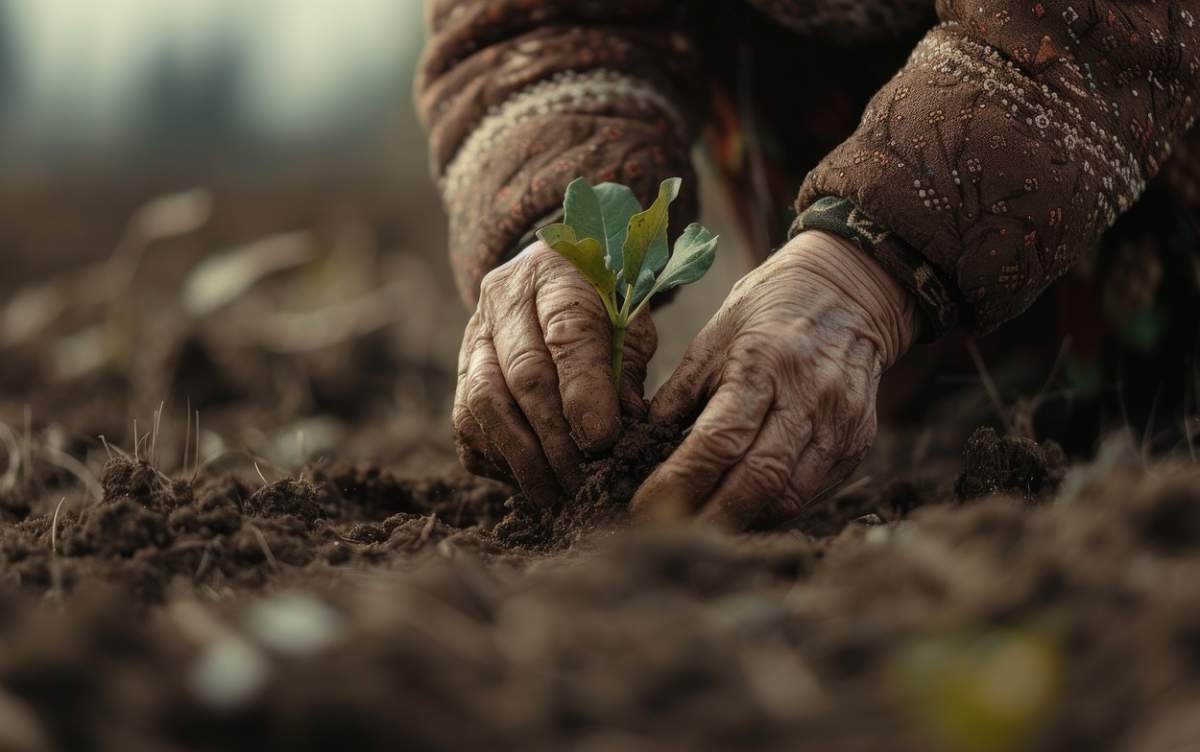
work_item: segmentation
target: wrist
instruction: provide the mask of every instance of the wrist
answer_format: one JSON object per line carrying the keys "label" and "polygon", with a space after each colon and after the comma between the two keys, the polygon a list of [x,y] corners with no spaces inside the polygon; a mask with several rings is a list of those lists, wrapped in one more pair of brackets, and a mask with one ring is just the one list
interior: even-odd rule
{"label": "wrist", "polygon": [[887,368],[898,360],[911,346],[919,334],[918,306],[912,294],[905,289],[877,262],[850,241],[833,234],[817,230],[808,230],[797,235],[775,254],[806,276],[819,278],[834,289],[848,303],[848,307],[861,312],[864,329],[877,341],[882,368]]}

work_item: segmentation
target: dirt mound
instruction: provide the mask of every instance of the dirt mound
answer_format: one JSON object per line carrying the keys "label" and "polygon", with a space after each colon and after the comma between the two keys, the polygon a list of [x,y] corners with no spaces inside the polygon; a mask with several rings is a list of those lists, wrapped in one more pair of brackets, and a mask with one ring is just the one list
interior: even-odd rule
{"label": "dirt mound", "polygon": [[430,542],[451,539],[455,544],[485,552],[495,547],[483,528],[498,519],[508,493],[502,486],[463,475],[440,479],[404,479],[371,467],[340,466],[316,473],[312,481],[289,477],[253,488],[231,475],[173,480],[146,462],[117,457],[106,465],[101,479],[103,498],[80,511],[31,517],[15,525],[0,528],[0,554],[6,582],[21,589],[61,593],[78,588],[84,581],[130,588],[141,602],[159,602],[175,579],[218,592],[228,589],[257,589],[270,582],[295,580],[321,569],[361,563],[379,564]]}
{"label": "dirt mound", "polygon": [[1001,436],[992,428],[984,427],[976,430],[968,440],[963,456],[963,469],[956,482],[955,491],[959,500],[964,501],[997,493],[1012,493],[1020,496],[1029,503],[1036,504],[1046,500],[1056,491],[1065,473],[1067,461],[1062,449],[1053,441],[1039,443],[1027,438],[1014,436]]}

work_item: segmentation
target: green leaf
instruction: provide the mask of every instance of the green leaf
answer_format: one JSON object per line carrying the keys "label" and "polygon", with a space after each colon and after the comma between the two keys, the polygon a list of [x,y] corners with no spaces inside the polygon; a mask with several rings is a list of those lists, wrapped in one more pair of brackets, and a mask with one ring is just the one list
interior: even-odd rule
{"label": "green leaf", "polygon": [[668,222],[668,206],[678,195],[681,182],[681,178],[669,178],[660,184],[657,198],[649,209],[630,218],[627,233],[623,247],[623,262],[622,273],[627,283],[635,286],[651,246],[662,236],[664,245]]}
{"label": "green leaf", "polygon": [[602,210],[598,196],[590,185],[582,178],[577,178],[567,186],[564,201],[564,223],[574,229],[577,239],[593,238],[604,244],[607,238]]}
{"label": "green leaf", "polygon": [[697,223],[691,223],[676,241],[672,255],[652,288],[651,295],[697,281],[708,271],[714,261],[719,238]]}
{"label": "green leaf", "polygon": [[599,240],[589,237],[577,239],[573,228],[563,223],[557,223],[537,230],[537,237],[566,259],[598,290],[607,307],[615,289],[617,274],[606,267],[603,250]]}
{"label": "green leaf", "polygon": [[631,310],[635,310],[641,303],[652,292],[655,282],[655,277],[654,273],[649,266],[644,266],[638,278],[637,284],[633,286],[631,306]]}
{"label": "green leaf", "polygon": [[611,270],[621,273],[623,262],[622,249],[625,241],[630,218],[643,210],[631,188],[621,184],[606,182],[593,187],[598,198],[605,227],[606,261]]}
{"label": "green leaf", "polygon": [[577,240],[577,236],[574,230],[570,225],[563,223],[555,223],[543,227],[537,230],[536,234],[538,238],[548,246],[552,248],[560,241],[568,242],[574,244]]}

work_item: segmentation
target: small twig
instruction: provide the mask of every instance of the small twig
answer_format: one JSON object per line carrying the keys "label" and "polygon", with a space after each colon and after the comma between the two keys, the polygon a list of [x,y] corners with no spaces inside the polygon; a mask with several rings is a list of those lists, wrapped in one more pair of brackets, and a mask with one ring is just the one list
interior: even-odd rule
{"label": "small twig", "polygon": [[1042,401],[1048,397],[1052,396],[1049,390],[1055,381],[1062,366],[1065,362],[1073,343],[1071,336],[1065,336],[1063,340],[1052,366],[1043,384],[1031,401],[1031,404],[1035,410],[1041,405]]}
{"label": "small twig", "polygon": [[193,582],[198,582],[207,570],[211,560],[211,551],[215,541],[210,541],[205,543],[201,558],[193,577]]}
{"label": "small twig", "polygon": [[7,467],[4,474],[0,479],[0,491],[9,491],[16,487],[19,481],[23,463],[23,452],[20,440],[8,425],[0,422],[0,440],[6,445],[7,457]]}
{"label": "small twig", "polygon": [[1185,415],[1183,419],[1183,425],[1185,438],[1189,452],[1190,457],[1193,464],[1197,463],[1197,456],[1191,429],[1189,417]]}
{"label": "small twig", "polygon": [[134,461],[135,463],[139,462],[139,440],[137,424],[137,419],[133,418],[132,430],[133,432],[133,443]]}
{"label": "small twig", "polygon": [[188,468],[188,464],[191,442],[191,426],[192,418],[191,414],[190,395],[187,399],[185,439],[185,443],[181,468],[185,474]]}
{"label": "small twig", "polygon": [[1152,400],[1149,414],[1143,432],[1141,443],[1141,452],[1143,456],[1143,462],[1148,463],[1152,452],[1153,438],[1153,431],[1157,410],[1163,387],[1161,381],[1156,389]]}
{"label": "small twig", "polygon": [[264,487],[269,486],[270,484],[265,477],[260,468],[257,461],[253,461],[253,466],[261,480],[263,481]]}
{"label": "small twig", "polygon": [[33,449],[32,426],[32,410],[30,405],[25,404],[23,413],[25,437],[24,446],[24,467],[25,477],[27,481],[32,479],[33,475]]}
{"label": "small twig", "polygon": [[[1118,403],[1130,445],[1134,450],[1138,450],[1138,438],[1135,433],[1132,423],[1130,419],[1127,404],[1124,395],[1124,388],[1123,367],[1118,363],[1117,381],[1116,386]],[[1138,454],[1139,458],[1145,466],[1145,458],[1140,451]]]}
{"label": "small twig", "polygon": [[150,463],[153,467],[157,467],[157,449],[162,415],[165,405],[165,401],[160,401],[160,405],[154,415],[154,417],[150,447],[150,455],[149,459]]}
{"label": "small twig", "polygon": [[112,450],[106,439],[105,435],[101,434],[100,433],[99,438],[103,446],[106,451],[107,457],[110,462],[113,460],[113,455]]}
{"label": "small twig", "polygon": [[201,468],[199,457],[200,457],[201,445],[200,413],[198,409],[195,412],[194,428],[195,426],[195,442],[193,452],[194,471],[191,480],[194,481],[198,475]]}
{"label": "small twig", "polygon": [[431,513],[422,530],[418,538],[418,543],[422,545],[427,542],[431,535],[436,521],[436,512],[431,512]]}
{"label": "small twig", "polygon": [[1012,427],[1005,410],[998,390],[982,357],[974,338],[967,338],[966,344],[968,351],[980,376],[984,388],[992,402],[995,409],[1007,433],[1011,433]]}
{"label": "small twig", "polygon": [[55,509],[52,520],[51,537],[51,541],[52,555],[57,556],[57,530],[59,514],[62,507],[65,501],[66,496],[63,496]]}
{"label": "small twig", "polygon": [[264,535],[259,528],[252,524],[246,524],[256,537],[262,549],[267,560],[277,574],[281,571],[280,567],[272,552]]}

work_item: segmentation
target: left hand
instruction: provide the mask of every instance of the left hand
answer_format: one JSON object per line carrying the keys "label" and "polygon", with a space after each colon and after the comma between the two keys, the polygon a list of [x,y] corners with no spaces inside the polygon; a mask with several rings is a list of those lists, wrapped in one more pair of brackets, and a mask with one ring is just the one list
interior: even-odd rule
{"label": "left hand", "polygon": [[729,528],[742,529],[754,521],[781,522],[796,515],[808,501],[848,477],[873,442],[876,429],[875,397],[882,372],[908,349],[916,334],[916,307],[913,298],[869,256],[845,240],[822,232],[803,232],[735,285],[723,306],[692,343],[681,364],[654,398],[649,415],[653,423],[684,425],[699,414],[681,446],[642,484],[631,505],[637,519],[673,519],[692,516]]}

